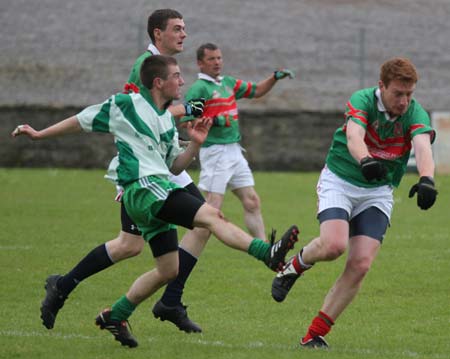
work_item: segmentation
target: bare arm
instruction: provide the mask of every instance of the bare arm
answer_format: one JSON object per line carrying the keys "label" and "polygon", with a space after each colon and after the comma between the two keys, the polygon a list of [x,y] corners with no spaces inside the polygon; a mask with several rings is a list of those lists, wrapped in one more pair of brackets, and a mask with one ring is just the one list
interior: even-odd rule
{"label": "bare arm", "polygon": [[257,83],[254,98],[258,98],[263,96],[271,90],[277,81],[273,75],[272,73],[272,75],[265,79]]}
{"label": "bare arm", "polygon": [[430,135],[427,133],[414,136],[412,140],[418,172],[421,177],[423,176],[434,177],[435,166],[432,155],[432,151],[430,139]]}
{"label": "bare arm", "polygon": [[277,81],[285,78],[289,78],[291,79],[295,77],[295,76],[294,72],[288,69],[284,68],[282,69],[276,70],[271,76],[257,83],[256,88],[255,94],[254,98],[258,98],[263,96],[268,92],[270,91]]}
{"label": "bare arm", "polygon": [[181,103],[182,104],[173,105],[169,106],[169,108],[168,109],[175,118],[179,118],[184,116],[186,111],[185,109],[185,105]]}
{"label": "bare arm", "polygon": [[42,130],[38,131],[29,125],[26,124],[17,126],[11,134],[14,138],[18,136],[23,135],[27,136],[33,140],[40,140],[59,136],[67,134],[82,132],[82,129],[75,115],[64,120]]}
{"label": "bare arm", "polygon": [[347,146],[350,153],[357,162],[360,163],[362,159],[366,157],[370,157],[368,149],[364,141],[366,130],[360,125],[351,120],[350,119],[347,123],[346,135],[347,139]]}

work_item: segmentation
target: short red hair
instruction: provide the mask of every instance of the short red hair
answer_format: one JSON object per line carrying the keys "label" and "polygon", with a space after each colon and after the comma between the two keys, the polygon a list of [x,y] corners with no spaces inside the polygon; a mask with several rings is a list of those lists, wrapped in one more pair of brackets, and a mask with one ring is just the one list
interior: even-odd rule
{"label": "short red hair", "polygon": [[382,64],[380,71],[380,79],[386,87],[388,86],[391,81],[396,80],[407,83],[416,83],[419,77],[415,66],[409,59],[400,57],[396,57],[389,60]]}

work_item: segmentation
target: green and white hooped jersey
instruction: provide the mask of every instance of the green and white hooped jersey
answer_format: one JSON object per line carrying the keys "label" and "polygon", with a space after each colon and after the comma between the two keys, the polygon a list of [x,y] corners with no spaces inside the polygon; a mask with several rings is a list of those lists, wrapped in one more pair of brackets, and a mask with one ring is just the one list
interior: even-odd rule
{"label": "green and white hooped jersey", "polygon": [[117,183],[123,187],[143,177],[152,175],[167,179],[170,174],[169,169],[177,156],[183,152],[178,143],[178,134],[173,117],[168,110],[159,111],[151,99],[145,99],[141,94],[134,93],[130,94],[116,94],[101,104],[89,106],[77,115],[78,121],[85,132],[101,132],[113,134],[118,152],[117,165]]}
{"label": "green and white hooped jersey", "polygon": [[[414,136],[424,133],[430,133],[432,143],[435,138],[435,131],[431,128],[429,115],[416,100],[413,98],[406,113],[396,118],[389,117],[381,100],[378,87],[357,90],[351,97],[347,104],[344,125],[337,129],[333,136],[333,140],[326,159],[326,164],[331,171],[343,179],[357,186],[364,187],[375,187],[386,185],[398,186],[405,172],[412,145],[411,141]],[[388,171],[386,180],[369,182],[363,177],[359,164],[352,156],[347,148],[346,127],[347,121],[352,121],[362,126],[367,131],[364,140],[371,156],[382,161]]]}

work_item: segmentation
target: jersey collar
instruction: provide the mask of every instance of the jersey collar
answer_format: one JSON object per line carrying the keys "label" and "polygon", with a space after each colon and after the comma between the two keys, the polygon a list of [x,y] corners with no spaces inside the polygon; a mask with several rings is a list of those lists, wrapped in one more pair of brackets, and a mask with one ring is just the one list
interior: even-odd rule
{"label": "jersey collar", "polygon": [[215,83],[215,84],[220,85],[221,85],[222,79],[223,81],[223,76],[219,76],[216,78],[214,78],[204,73],[198,73],[198,78],[204,80]]}
{"label": "jersey collar", "polygon": [[377,88],[375,92],[375,95],[377,99],[377,105],[378,111],[383,112],[387,121],[394,122],[398,117],[399,116],[392,117],[390,116],[385,107],[382,101],[380,88]]}
{"label": "jersey collar", "polygon": [[147,50],[151,52],[154,55],[159,55],[161,54],[159,50],[157,48],[153,43],[150,43]]}

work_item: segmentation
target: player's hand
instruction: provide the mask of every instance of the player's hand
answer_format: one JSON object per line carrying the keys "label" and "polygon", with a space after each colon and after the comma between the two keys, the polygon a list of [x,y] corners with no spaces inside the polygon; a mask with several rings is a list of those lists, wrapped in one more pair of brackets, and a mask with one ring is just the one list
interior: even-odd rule
{"label": "player's hand", "polygon": [[194,121],[188,122],[186,129],[190,139],[193,142],[200,145],[206,140],[209,130],[212,125],[212,119],[207,117],[203,117]]}
{"label": "player's hand", "polygon": [[275,80],[280,80],[285,78],[288,77],[291,79],[295,78],[295,74],[292,70],[286,69],[282,69],[274,71],[274,76]]}
{"label": "player's hand", "polygon": [[205,102],[205,98],[201,98],[197,99],[192,99],[188,101],[184,104],[185,108],[185,115],[188,116],[198,117],[202,116],[204,110]]}
{"label": "player's hand", "polygon": [[435,202],[438,193],[435,187],[434,181],[432,177],[421,176],[418,183],[412,186],[409,192],[409,198],[412,198],[417,191],[417,205],[423,210],[430,208]]}
{"label": "player's hand", "polygon": [[384,164],[380,161],[374,158],[370,157],[365,157],[360,161],[360,165],[363,176],[369,181],[375,180],[380,181],[386,178],[387,173],[387,169]]}
{"label": "player's hand", "polygon": [[23,135],[27,136],[32,139],[35,140],[39,139],[39,132],[27,124],[22,124],[24,125],[18,125],[11,134],[12,137],[15,137]]}

